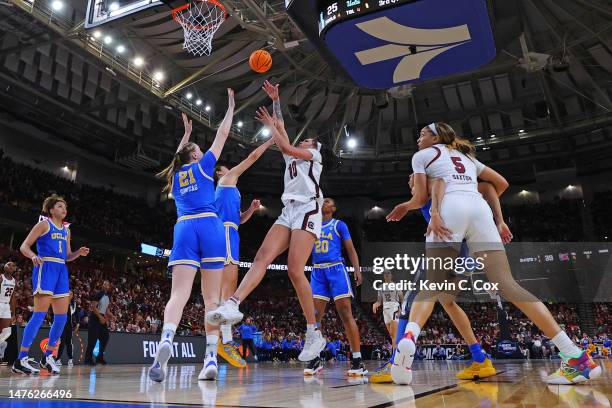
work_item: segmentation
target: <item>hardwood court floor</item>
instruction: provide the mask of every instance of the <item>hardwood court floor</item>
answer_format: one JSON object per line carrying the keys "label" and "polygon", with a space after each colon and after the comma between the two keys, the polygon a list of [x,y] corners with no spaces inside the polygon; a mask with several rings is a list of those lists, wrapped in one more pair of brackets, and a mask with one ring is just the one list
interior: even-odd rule
{"label": "hardwood court floor", "polygon": [[[0,407],[76,407],[99,408],[104,407],[183,406],[258,407],[339,407],[343,408],[362,407],[550,407],[609,407],[612,396],[612,360],[598,362],[605,368],[601,377],[585,385],[571,386],[546,386],[540,377],[558,368],[558,361],[505,361],[494,363],[500,374],[482,381],[457,381],[453,374],[465,364],[454,362],[415,362],[414,380],[412,386],[398,386],[390,384],[372,384],[362,380],[348,381],[344,375],[347,365],[340,363],[328,365],[318,377],[306,381],[302,374],[302,364],[252,364],[243,371],[222,365],[218,382],[197,381],[197,376],[201,367],[192,365],[170,366],[168,380],[161,384],[153,383],[148,380],[145,366],[135,365],[98,366],[94,368],[83,366],[63,367],[61,376],[26,377],[13,375],[8,367],[0,367]],[[39,400],[35,402],[8,398],[11,391],[51,389],[71,390],[72,400]],[[368,369],[372,372],[376,364],[368,363]]]}

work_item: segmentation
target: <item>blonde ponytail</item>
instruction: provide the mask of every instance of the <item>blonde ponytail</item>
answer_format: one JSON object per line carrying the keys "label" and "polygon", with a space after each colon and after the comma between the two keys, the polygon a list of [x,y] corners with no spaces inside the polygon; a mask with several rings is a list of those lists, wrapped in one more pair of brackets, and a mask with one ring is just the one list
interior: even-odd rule
{"label": "blonde ponytail", "polygon": [[190,155],[196,147],[195,143],[190,142],[185,145],[182,149],[175,154],[170,164],[165,168],[156,174],[156,177],[165,180],[166,184],[162,190],[162,192],[171,192],[173,184],[173,179],[175,174],[181,166],[189,162]]}

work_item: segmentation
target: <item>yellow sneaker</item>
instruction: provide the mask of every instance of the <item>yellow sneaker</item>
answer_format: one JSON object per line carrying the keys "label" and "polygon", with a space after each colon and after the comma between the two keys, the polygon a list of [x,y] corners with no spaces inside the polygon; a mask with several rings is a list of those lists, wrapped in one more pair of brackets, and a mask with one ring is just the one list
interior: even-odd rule
{"label": "yellow sneaker", "polygon": [[218,345],[218,355],[220,356],[227,362],[231,365],[238,368],[242,368],[246,367],[246,362],[240,355],[235,347],[230,344],[222,344],[221,341]]}
{"label": "yellow sneaker", "polygon": [[369,381],[372,383],[393,383],[391,372],[392,363],[389,361],[380,367],[370,376]]}
{"label": "yellow sneaker", "polygon": [[456,374],[456,378],[463,380],[468,380],[481,379],[485,378],[490,377],[496,374],[496,371],[492,364],[491,360],[487,358],[481,363],[473,361],[472,364]]}

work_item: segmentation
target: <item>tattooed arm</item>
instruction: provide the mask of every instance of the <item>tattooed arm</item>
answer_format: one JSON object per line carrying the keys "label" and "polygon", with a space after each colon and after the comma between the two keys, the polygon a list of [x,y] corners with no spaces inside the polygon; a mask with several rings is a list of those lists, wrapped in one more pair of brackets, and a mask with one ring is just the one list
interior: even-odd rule
{"label": "tattooed arm", "polygon": [[284,124],[284,120],[283,120],[279,94],[279,85],[273,85],[268,81],[264,81],[263,89],[273,101],[273,114],[277,120]]}

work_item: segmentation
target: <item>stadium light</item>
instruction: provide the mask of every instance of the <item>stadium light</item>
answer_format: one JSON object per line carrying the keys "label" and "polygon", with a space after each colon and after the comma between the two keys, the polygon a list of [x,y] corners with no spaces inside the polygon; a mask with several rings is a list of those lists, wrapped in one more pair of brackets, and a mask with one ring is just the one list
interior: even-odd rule
{"label": "stadium light", "polygon": [[108,45],[112,43],[113,42],[113,38],[110,36],[108,35],[104,37],[104,43]]}
{"label": "stadium light", "polygon": [[63,9],[64,5],[64,4],[62,1],[58,0],[54,0],[51,4],[53,11],[59,11]]}
{"label": "stadium light", "polygon": [[196,105],[199,106],[202,104],[202,100],[201,99],[197,99],[196,101]]}
{"label": "stadium light", "polygon": [[519,194],[522,195],[527,195],[529,192],[528,191],[523,189],[524,190],[521,190]]}
{"label": "stadium light", "polygon": [[575,187],[573,185],[569,185],[565,188],[568,190],[573,190]]}
{"label": "stadium light", "polygon": [[377,212],[382,210],[382,208],[376,205],[374,206],[373,206],[371,210]]}
{"label": "stadium light", "polygon": [[133,61],[133,64],[137,67],[139,67],[143,65],[144,64],[144,60],[140,57],[135,57]]}
{"label": "stadium light", "polygon": [[352,138],[348,140],[347,145],[349,148],[354,149],[357,145],[357,141],[353,138]]}
{"label": "stadium light", "polygon": [[153,79],[157,81],[162,81],[164,78],[164,73],[161,71],[156,71],[153,75]]}
{"label": "stadium light", "polygon": [[266,137],[270,136],[270,131],[269,129],[264,127],[262,130],[262,134],[265,138]]}
{"label": "stadium light", "polygon": [[64,172],[69,172],[69,170],[68,166],[63,166],[62,169]]}
{"label": "stadium light", "polygon": [[525,130],[524,129],[520,129],[519,132],[519,134],[524,134],[525,132]]}
{"label": "stadium light", "polygon": [[496,136],[497,135],[493,134],[489,137],[491,138],[495,138]]}
{"label": "stadium light", "polygon": [[237,127],[240,128],[244,127],[243,126],[243,122],[242,121],[238,121],[237,123]]}
{"label": "stadium light", "polygon": [[480,141],[482,140],[482,137],[477,137],[477,140]]}
{"label": "stadium light", "polygon": [[211,110],[211,106],[210,105],[206,105],[205,107],[205,111],[208,112]]}
{"label": "stadium light", "polygon": [[186,99],[190,100],[193,96],[194,95],[190,92],[189,92],[185,95]]}
{"label": "stadium light", "polygon": [[119,53],[123,53],[125,51],[125,47],[122,45],[118,45],[116,49],[117,52]]}
{"label": "stadium light", "polygon": [[109,9],[111,11],[117,11],[120,7],[119,3],[118,2],[114,2],[110,4]]}
{"label": "stadium light", "polygon": [[93,33],[93,37],[96,39],[97,39],[101,38],[102,34],[103,33],[99,30],[95,30]]}

